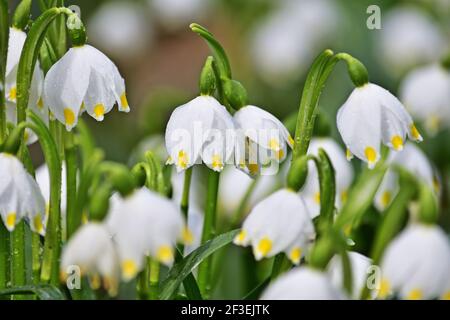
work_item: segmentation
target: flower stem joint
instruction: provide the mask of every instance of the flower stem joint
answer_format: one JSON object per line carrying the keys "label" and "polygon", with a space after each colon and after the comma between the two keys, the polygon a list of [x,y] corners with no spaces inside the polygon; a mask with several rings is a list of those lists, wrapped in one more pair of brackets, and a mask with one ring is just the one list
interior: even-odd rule
{"label": "flower stem joint", "polygon": [[78,15],[74,13],[71,13],[67,19],[67,23],[66,24],[72,43],[73,47],[78,47],[82,46],[86,43],[87,39],[86,30],[84,25]]}
{"label": "flower stem joint", "polygon": [[337,58],[346,62],[348,68],[348,72],[352,81],[356,87],[361,87],[369,83],[369,79],[368,72],[365,66],[357,59],[346,53],[340,53],[336,55]]}
{"label": "flower stem joint", "polygon": [[308,173],[308,156],[302,156],[292,162],[291,168],[288,173],[287,180],[287,187],[297,192],[302,188],[305,183]]}

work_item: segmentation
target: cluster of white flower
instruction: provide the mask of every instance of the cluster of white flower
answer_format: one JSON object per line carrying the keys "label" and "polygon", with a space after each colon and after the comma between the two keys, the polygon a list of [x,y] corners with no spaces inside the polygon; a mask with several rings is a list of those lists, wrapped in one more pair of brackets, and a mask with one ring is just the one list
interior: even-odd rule
{"label": "cluster of white flower", "polygon": [[[34,71],[30,91],[29,108],[37,113],[45,122],[54,117],[66,126],[67,130],[71,130],[77,123],[78,117],[85,111],[98,121],[102,121],[105,114],[109,112],[117,101],[120,111],[129,112],[129,107],[125,91],[125,83],[114,63],[102,53],[93,47],[88,45],[73,47],[57,62],[51,68],[45,77],[37,61]],[[16,111],[17,87],[16,83],[19,59],[27,36],[24,31],[11,27],[9,38],[5,92],[7,103],[8,122],[16,123]],[[36,141],[36,137],[33,135],[28,138],[29,143]]]}
{"label": "cluster of white flower", "polygon": [[146,265],[146,257],[151,257],[164,264],[169,266],[173,263],[175,255],[175,246],[178,241],[182,241],[186,244],[190,244],[194,237],[186,226],[178,206],[168,199],[143,187],[125,198],[116,194],[112,197],[109,212],[104,223],[89,222],[83,225],[71,238],[65,247],[62,255],[61,272],[64,277],[73,265],[80,268],[82,275],[97,279],[100,275],[104,281],[104,288],[115,294],[121,273],[122,280],[128,281],[135,277]]}

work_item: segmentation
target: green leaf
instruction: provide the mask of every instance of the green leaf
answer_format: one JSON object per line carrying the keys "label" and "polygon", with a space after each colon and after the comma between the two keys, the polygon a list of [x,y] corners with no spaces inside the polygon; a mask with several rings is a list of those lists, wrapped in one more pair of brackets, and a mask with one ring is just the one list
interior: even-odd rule
{"label": "green leaf", "polygon": [[190,26],[191,30],[199,35],[205,39],[214,55],[220,75],[220,79],[231,79],[232,77],[230,64],[227,56],[224,49],[220,44],[208,30],[200,25],[193,22]]}
{"label": "green leaf", "polygon": [[327,224],[332,224],[334,216],[336,188],[335,173],[333,166],[328,156],[324,150],[320,147],[318,154],[318,158],[316,162],[319,177],[320,193],[320,219]]}
{"label": "green leaf", "polygon": [[269,284],[271,280],[271,277],[269,277],[263,281],[254,288],[244,296],[242,300],[254,300],[258,299],[258,298],[264,290]]}
{"label": "green leaf", "polygon": [[51,285],[39,285],[37,286],[23,286],[0,290],[0,296],[6,296],[20,294],[32,294],[36,295],[41,300],[66,300],[66,298],[59,288]]}
{"label": "green leaf", "polygon": [[203,260],[207,258],[216,251],[228,244],[232,242],[233,238],[238,234],[239,230],[234,230],[218,236],[205,243],[198,248],[178,263],[176,263],[170,271],[168,277],[163,282],[161,286],[162,287],[160,297],[161,300],[167,300],[172,298],[176,293],[179,286]]}

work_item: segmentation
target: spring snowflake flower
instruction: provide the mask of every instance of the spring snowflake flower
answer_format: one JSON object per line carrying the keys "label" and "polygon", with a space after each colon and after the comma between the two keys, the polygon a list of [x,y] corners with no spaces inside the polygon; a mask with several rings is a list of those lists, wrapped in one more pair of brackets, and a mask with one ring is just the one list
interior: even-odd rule
{"label": "spring snowflake flower", "polygon": [[235,159],[235,163],[238,168],[252,176],[257,175],[260,171],[262,166],[266,165],[272,160],[279,162],[283,161],[287,154],[287,146],[293,147],[294,142],[288,131],[282,123],[278,119],[268,112],[256,106],[248,105],[238,110],[234,115],[234,119],[237,131],[236,135],[237,139]]}
{"label": "spring snowflake flower", "polygon": [[174,164],[179,172],[183,171],[197,163],[201,159],[211,169],[219,172],[223,170],[225,164],[233,155],[234,146],[233,141],[234,126],[232,118],[225,108],[214,98],[210,96],[199,96],[187,103],[176,108],[173,112],[167,125],[165,136],[166,146],[169,156],[167,164]]}
{"label": "spring snowflake flower", "polygon": [[16,225],[24,218],[29,222],[32,231],[36,232],[42,235],[45,234],[46,217],[45,212],[45,202],[37,184],[30,174],[27,173],[22,163],[15,156],[5,153],[0,153],[0,213],[4,224],[9,231],[13,231]]}
{"label": "spring snowflake flower", "polygon": [[369,168],[373,168],[380,159],[380,142],[397,151],[402,150],[407,134],[410,139],[422,142],[422,138],[415,126],[411,117],[397,98],[393,96],[390,92],[379,86],[371,83],[369,83],[355,89],[344,104],[338,111],[337,116],[337,123],[338,129],[343,140],[347,147],[347,155],[350,159],[353,154],[362,160],[368,163]]}
{"label": "spring snowflake flower", "polygon": [[416,69],[407,75],[402,84],[400,90],[400,94],[401,100],[416,119],[423,121],[428,132],[434,134],[442,128],[450,127],[450,110],[449,106],[450,96],[450,72],[440,65],[434,64]]}
{"label": "spring snowflake flower", "polygon": [[450,246],[448,236],[437,226],[431,225],[413,224],[400,233],[388,246],[381,264],[382,277],[378,296],[383,299],[392,291],[397,294],[403,299],[433,299],[448,294],[446,286],[450,278],[448,271],[450,268]]}
{"label": "spring snowflake flower", "polygon": [[144,259],[146,255],[152,256],[165,265],[171,265],[174,260],[174,248],[178,240],[183,240],[186,244],[192,241],[192,234],[184,225],[183,217],[176,204],[169,200],[147,189],[143,188],[124,198],[117,195],[113,196],[110,209],[106,222],[109,229],[117,246],[122,269],[122,278],[127,281],[135,277],[138,272],[143,268],[144,263]]}
{"label": "spring snowflake flower", "polygon": [[[352,299],[359,299],[360,295],[362,291],[366,285],[366,281],[368,274],[369,268],[372,264],[371,259],[359,253],[355,252],[348,252],[352,273]],[[342,265],[342,259],[340,255],[337,255],[332,258],[327,267],[327,270],[330,276],[332,283],[338,288],[344,289],[344,283]]]}
{"label": "spring snowflake flower", "polygon": [[128,112],[130,111],[125,91],[125,83],[117,68],[111,60],[101,52],[95,48],[89,45],[84,45],[77,47],[73,47],[56,63],[52,67],[47,74],[44,83],[44,101],[58,121],[64,124],[69,132],[77,123],[79,114],[85,110],[90,115],[98,121],[102,121],[105,114],[109,112],[117,101],[119,111]]}
{"label": "spring snowflake flower", "polygon": [[345,296],[340,290],[333,286],[330,278],[326,273],[306,267],[299,267],[291,270],[274,281],[263,293],[261,299],[264,300],[341,300],[345,298]]}
{"label": "spring snowflake flower", "polygon": [[[133,2],[105,2],[100,7],[89,20],[87,29],[89,30],[90,38],[94,44],[98,44],[100,48],[104,48],[108,52],[125,59],[133,59],[144,53],[149,47],[153,41],[154,35],[154,31],[151,24],[151,20],[146,10],[145,5]],[[121,21],[121,23],[114,24],[110,21]]]}
{"label": "spring snowflake flower", "polygon": [[281,187],[281,180],[279,176],[275,175],[262,175],[257,177],[256,181],[240,170],[237,169],[233,166],[229,166],[222,173],[219,184],[220,196],[219,203],[220,211],[230,216],[234,215],[238,209],[246,193],[253,183],[255,183],[250,196],[247,201],[246,212],[260,201],[269,195],[278,188]]}
{"label": "spring snowflake flower", "polygon": [[411,6],[400,6],[388,12],[383,18],[382,24],[377,41],[378,56],[381,64],[392,74],[399,75],[412,67],[425,62],[437,61],[441,56],[445,49],[447,41],[445,36],[432,17],[423,10],[418,10]]}
{"label": "spring snowflake flower", "polygon": [[[312,138],[309,148],[308,153],[309,154],[317,155],[320,148],[324,149],[327,153],[331,161],[335,171],[336,189],[336,205],[339,209],[346,200],[347,192],[353,180],[353,169],[346,159],[346,156],[339,145],[333,140],[329,138]],[[320,191],[317,168],[314,163],[310,162],[308,164],[308,175],[304,186],[301,191],[301,193],[310,212],[313,218],[319,215],[320,211]]]}
{"label": "spring snowflake flower", "polygon": [[[25,32],[16,28],[10,28],[6,69],[5,86],[6,109],[7,121],[16,124],[17,120],[17,109],[16,105],[17,99],[17,76],[18,66],[22,50],[27,36]],[[39,64],[37,61],[33,74],[30,89],[30,93],[28,107],[32,110],[44,120],[44,122],[48,123],[48,111],[43,102],[42,95],[44,76]],[[30,130],[26,129],[25,137],[28,144],[34,143],[37,140],[37,136]]]}
{"label": "spring snowflake flower", "polygon": [[288,189],[283,189],[274,193],[257,204],[250,213],[244,222],[241,231],[235,238],[233,242],[237,245],[244,246],[252,245],[254,255],[256,260],[260,260],[265,257],[271,257],[283,251],[294,264],[299,264],[302,256],[308,248],[309,242],[313,238],[315,233],[311,218],[307,209],[303,201],[295,192]]}
{"label": "spring snowflake flower", "polygon": [[[427,184],[438,194],[440,193],[440,185],[430,162],[422,151],[416,146],[410,143],[407,143],[402,153],[391,153],[388,159],[388,163],[398,165],[403,167]],[[375,206],[380,210],[384,210],[391,202],[398,192],[399,188],[398,181],[398,175],[394,170],[388,169],[379,188],[375,197]]]}
{"label": "spring snowflake flower", "polygon": [[116,295],[119,281],[119,263],[118,256],[110,235],[105,225],[97,223],[88,223],[80,228],[71,238],[63,250],[61,261],[61,280],[65,280],[74,266],[78,267],[83,276],[88,276],[92,287],[96,289],[100,287],[103,281],[103,287],[108,291],[111,296]]}

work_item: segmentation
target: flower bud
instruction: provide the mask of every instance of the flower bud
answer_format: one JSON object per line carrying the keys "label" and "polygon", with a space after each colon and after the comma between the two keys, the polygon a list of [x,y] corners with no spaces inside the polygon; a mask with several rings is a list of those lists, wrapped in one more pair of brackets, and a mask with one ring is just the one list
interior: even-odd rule
{"label": "flower bud", "polygon": [[352,81],[356,87],[361,87],[368,83],[369,81],[368,72],[365,66],[357,59],[346,53],[340,53],[336,55],[336,57],[345,61],[347,65],[348,71],[349,74]]}
{"label": "flower bud", "polygon": [[287,187],[295,191],[299,191],[303,186],[306,180],[308,173],[308,156],[302,156],[292,162],[291,167],[288,173],[287,180]]}
{"label": "flower bud", "polygon": [[216,88],[216,79],[213,65],[214,61],[213,57],[209,56],[206,60],[206,61],[201,72],[199,85],[201,94],[203,95],[207,95],[211,96],[213,95]]}
{"label": "flower bud", "polygon": [[224,85],[224,92],[226,100],[227,100],[233,109],[237,110],[243,107],[243,106],[247,105],[247,92],[243,85],[239,82],[235,80],[225,80]]}
{"label": "flower bud", "polygon": [[27,26],[30,20],[30,14],[32,1],[30,0],[22,0],[17,7],[15,11],[13,16],[12,23],[13,27],[20,30],[24,30]]}
{"label": "flower bud", "polygon": [[102,221],[108,212],[109,208],[109,200],[111,196],[111,191],[112,187],[108,182],[98,188],[95,192],[95,196],[91,198],[89,206],[89,217],[91,221]]}

